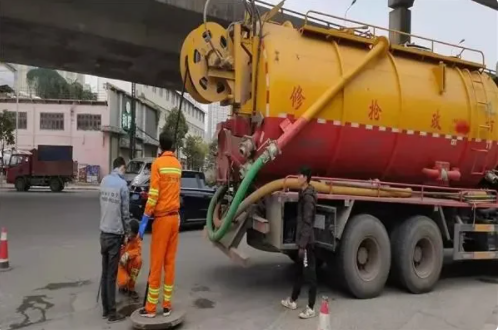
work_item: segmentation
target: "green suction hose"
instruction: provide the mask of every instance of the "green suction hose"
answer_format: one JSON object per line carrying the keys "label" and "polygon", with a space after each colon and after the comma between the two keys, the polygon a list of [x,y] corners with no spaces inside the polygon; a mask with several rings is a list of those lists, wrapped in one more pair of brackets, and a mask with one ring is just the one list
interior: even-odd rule
{"label": "green suction hose", "polygon": [[224,237],[233,221],[238,209],[246,194],[248,189],[259,171],[269,159],[269,154],[263,153],[250,168],[240,185],[231,204],[227,214],[222,220],[222,223],[219,229],[215,231],[213,221],[215,208],[218,202],[224,195],[228,188],[227,186],[219,187],[210,202],[208,210],[206,223],[208,232],[208,236],[211,241],[216,242]]}

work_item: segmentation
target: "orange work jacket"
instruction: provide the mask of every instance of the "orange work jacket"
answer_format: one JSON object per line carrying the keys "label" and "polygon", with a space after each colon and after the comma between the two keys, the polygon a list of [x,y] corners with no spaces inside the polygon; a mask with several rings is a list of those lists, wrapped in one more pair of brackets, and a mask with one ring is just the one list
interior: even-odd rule
{"label": "orange work jacket", "polygon": [[165,152],[152,163],[150,185],[148,197],[144,213],[149,216],[159,217],[178,213],[180,206],[180,197],[181,177],[182,171],[181,164],[172,152]]}

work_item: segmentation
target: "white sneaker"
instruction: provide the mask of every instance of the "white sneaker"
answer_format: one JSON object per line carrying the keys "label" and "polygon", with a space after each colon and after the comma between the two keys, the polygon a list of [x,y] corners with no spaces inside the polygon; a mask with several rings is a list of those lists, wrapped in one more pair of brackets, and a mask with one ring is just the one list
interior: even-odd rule
{"label": "white sneaker", "polygon": [[308,306],[307,306],[305,310],[304,310],[299,314],[299,318],[303,319],[307,319],[315,317],[315,311]]}
{"label": "white sneaker", "polygon": [[290,309],[293,310],[297,309],[297,305],[296,302],[294,302],[289,298],[286,299],[281,301],[281,304],[285,307]]}

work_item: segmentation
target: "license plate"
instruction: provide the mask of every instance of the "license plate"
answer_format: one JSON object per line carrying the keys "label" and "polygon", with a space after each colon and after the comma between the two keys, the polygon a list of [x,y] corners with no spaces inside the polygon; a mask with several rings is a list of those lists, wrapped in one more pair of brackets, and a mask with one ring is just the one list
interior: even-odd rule
{"label": "license plate", "polygon": [[141,197],[137,194],[133,194],[135,195],[132,195],[132,200],[137,200]]}

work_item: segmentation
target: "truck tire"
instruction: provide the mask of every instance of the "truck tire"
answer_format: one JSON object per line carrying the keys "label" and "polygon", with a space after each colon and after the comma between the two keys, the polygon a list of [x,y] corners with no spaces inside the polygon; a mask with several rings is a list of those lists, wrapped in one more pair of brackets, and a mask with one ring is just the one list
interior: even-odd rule
{"label": "truck tire", "polygon": [[30,191],[28,190],[32,187],[31,186],[28,182],[25,186],[24,191],[27,191],[25,192]]}
{"label": "truck tire", "polygon": [[439,279],[443,264],[444,253],[441,233],[436,223],[426,216],[414,216],[407,220],[394,230],[391,237],[393,272],[393,279],[400,285],[408,291],[415,294],[425,293],[431,291]]}
{"label": "truck tire", "polygon": [[25,191],[27,183],[26,182],[25,178],[21,177],[17,177],[15,181],[15,187],[18,192],[21,192]]}
{"label": "truck tire", "polygon": [[382,292],[389,274],[391,261],[391,248],[388,234],[383,224],[376,218],[368,214],[361,214],[355,216],[349,220],[341,239],[338,257],[338,267],[341,271],[341,276],[343,284],[350,294],[359,299],[367,299],[376,297]]}
{"label": "truck tire", "polygon": [[63,187],[63,185],[62,181],[58,178],[52,178],[50,181],[50,188],[52,192],[58,192],[62,191]]}

